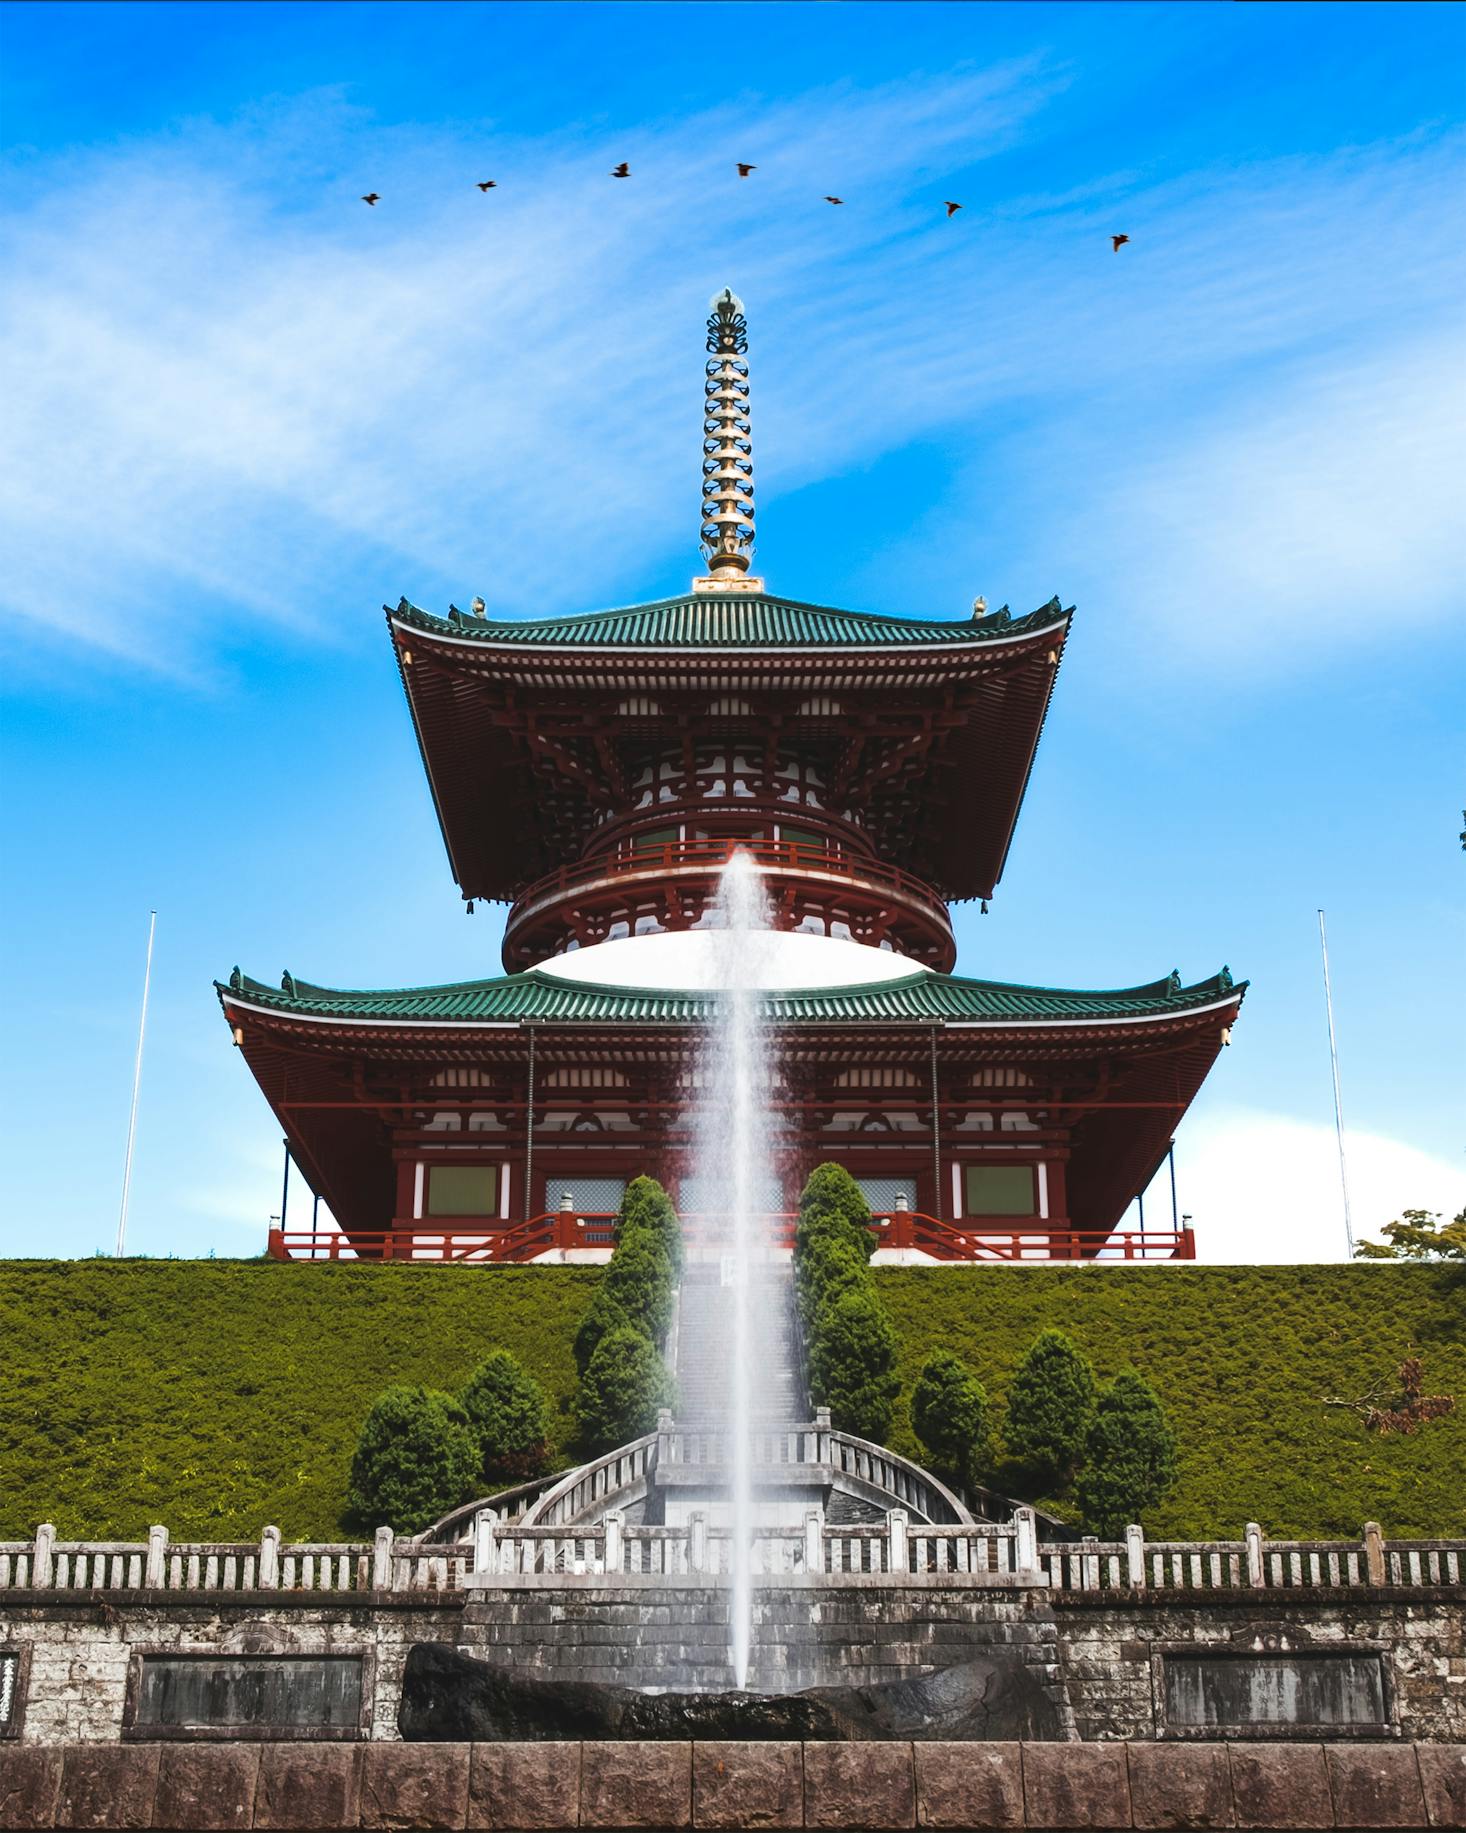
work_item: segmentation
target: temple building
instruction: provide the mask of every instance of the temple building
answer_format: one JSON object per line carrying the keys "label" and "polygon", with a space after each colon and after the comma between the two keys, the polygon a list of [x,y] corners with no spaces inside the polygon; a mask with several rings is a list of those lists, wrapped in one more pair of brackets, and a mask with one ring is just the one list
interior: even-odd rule
{"label": "temple building", "polygon": [[450,986],[384,991],[338,991],[285,976],[277,988],[235,973],[217,990],[233,1037],[282,1126],[295,1162],[342,1232],[272,1231],[274,1254],[499,1260],[602,1251],[625,1181],[643,1171],[663,1179],[691,1221],[719,1208],[688,1156],[699,1041],[717,996],[715,897],[721,867],[741,848],[758,861],[775,915],[762,1003],[780,1050],[782,1175],[768,1211],[789,1212],[812,1165],[837,1159],[861,1181],[895,1251],[951,1259],[1194,1254],[1191,1231],[1115,1232],[1154,1173],[1236,1017],[1244,991],[1225,971],[1188,986],[1175,975],[1114,992],[1008,985],[956,975],[951,903],[991,898],[1001,877],[1074,614],[1055,599],[1025,617],[978,607],[963,621],[880,616],[782,599],[751,574],[754,521],[745,320],[738,300],[724,292],[708,320],[702,528],[707,571],[684,597],[542,621],[494,620],[481,602],[439,617],[402,601],[386,619],[453,874],[465,900],[508,904],[502,976]]}

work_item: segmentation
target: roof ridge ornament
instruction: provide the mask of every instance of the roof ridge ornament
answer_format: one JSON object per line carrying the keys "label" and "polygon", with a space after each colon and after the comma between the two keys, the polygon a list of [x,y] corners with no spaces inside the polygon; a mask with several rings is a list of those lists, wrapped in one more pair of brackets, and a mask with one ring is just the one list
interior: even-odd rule
{"label": "roof ridge ornament", "polygon": [[748,573],[754,549],[754,498],[747,354],[747,325],[742,301],[727,286],[710,303],[706,345],[701,542],[709,573],[694,580],[695,592],[763,591],[764,581]]}

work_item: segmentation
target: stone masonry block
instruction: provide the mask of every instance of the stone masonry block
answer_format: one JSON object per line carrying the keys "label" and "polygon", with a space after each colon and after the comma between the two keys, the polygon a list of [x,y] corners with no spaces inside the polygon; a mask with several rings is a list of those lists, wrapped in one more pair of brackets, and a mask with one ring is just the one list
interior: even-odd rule
{"label": "stone masonry block", "polygon": [[18,1829],[50,1828],[55,1825],[55,1812],[62,1773],[62,1751],[57,1747],[28,1746],[11,1743],[0,1743],[0,1827]]}
{"label": "stone masonry block", "polygon": [[1134,1827],[1150,1829],[1232,1828],[1235,1824],[1227,1748],[1222,1744],[1135,1743],[1126,1747]]}
{"label": "stone masonry block", "polygon": [[1415,1747],[1430,1827],[1466,1829],[1466,1744],[1422,1744]]}
{"label": "stone masonry block", "polygon": [[1333,1804],[1322,1745],[1313,1744],[1236,1744],[1229,1746],[1234,1806],[1239,1828],[1316,1829],[1333,1827]]}
{"label": "stone masonry block", "polygon": [[619,1743],[585,1743],[582,1748],[580,1825],[584,1827],[679,1829],[692,1825],[692,1746],[686,1742],[648,1741]]}
{"label": "stone masonry block", "polygon": [[1020,1745],[1014,1742],[932,1742],[914,1744],[917,1825],[922,1827],[975,1829],[1020,1828],[1025,1824]]}
{"label": "stone masonry block", "polygon": [[303,1742],[263,1745],[255,1804],[255,1827],[274,1829],[346,1829],[358,1825],[360,1794],[359,1782],[362,1747],[353,1743]]}
{"label": "stone masonry block", "polygon": [[1130,1826],[1131,1814],[1125,1745],[1117,1743],[1027,1743],[1021,1746],[1027,1825],[1047,1829],[1118,1828]]}
{"label": "stone masonry block", "polygon": [[582,1749],[578,1742],[551,1742],[516,1744],[476,1743],[472,1748],[466,1827],[470,1828],[535,1829],[568,1829],[578,1826]]}
{"label": "stone masonry block", "polygon": [[696,1742],[693,1753],[693,1824],[698,1828],[728,1828],[741,1829],[802,1827],[803,1823],[803,1751],[799,1742],[743,1742],[711,1740]]}
{"label": "stone masonry block", "polygon": [[160,1748],[157,1784],[152,1821],[154,1828],[197,1829],[202,1833],[252,1828],[261,1746],[248,1743],[179,1742],[165,1745]]}
{"label": "stone masonry block", "polygon": [[363,1748],[360,1799],[360,1825],[365,1828],[417,1829],[462,1829],[466,1824],[471,1746],[466,1743],[407,1743],[392,1741],[366,1744]]}
{"label": "stone masonry block", "polygon": [[61,1786],[57,1804],[55,1824],[59,1827],[82,1829],[146,1828],[151,1826],[159,1760],[159,1746],[152,1744],[93,1744],[67,1746],[64,1751]]}
{"label": "stone masonry block", "polygon": [[887,1829],[912,1827],[915,1823],[915,1791],[912,1746],[905,1743],[806,1743],[804,1747],[804,1786],[805,1824],[809,1827]]}
{"label": "stone masonry block", "polygon": [[1411,1744],[1358,1743],[1326,1745],[1325,1750],[1334,1803],[1335,1824],[1341,1828],[1421,1827],[1426,1823],[1425,1805],[1415,1750]]}

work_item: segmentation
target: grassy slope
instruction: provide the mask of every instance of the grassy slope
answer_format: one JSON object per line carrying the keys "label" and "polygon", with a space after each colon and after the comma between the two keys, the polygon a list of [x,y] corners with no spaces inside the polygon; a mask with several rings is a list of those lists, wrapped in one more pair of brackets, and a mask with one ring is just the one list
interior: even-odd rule
{"label": "grassy slope", "polygon": [[[1250,1518],[1278,1537],[1355,1535],[1365,1519],[1379,1519],[1389,1534],[1466,1535],[1466,1274],[1444,1268],[1396,1265],[1292,1267],[882,1269],[877,1278],[901,1337],[905,1396],[927,1354],[949,1346],[972,1364],[995,1399],[1002,1399],[1019,1358],[1042,1326],[1067,1329],[1105,1377],[1131,1362],[1157,1386],[1180,1436],[1181,1481],[1145,1524],[1154,1537],[1236,1536]],[[1423,1354],[1428,1392],[1456,1394],[1459,1410],[1407,1437],[1367,1434],[1356,1415],[1319,1404],[1322,1394],[1356,1395],[1390,1379],[1411,1347]],[[918,1455],[903,1400],[891,1442]]]}
{"label": "grassy slope", "polygon": [[268,1262],[93,1262],[0,1262],[0,1538],[28,1537],[39,1520],[52,1520],[63,1537],[142,1537],[151,1521],[165,1522],[176,1538],[253,1538],[265,1521],[279,1524],[288,1538],[336,1538],[352,1449],[362,1418],[379,1388],[397,1379],[452,1389],[496,1345],[511,1350],[550,1392],[565,1439],[576,1374],[569,1346],[598,1274],[579,1268],[426,1269],[291,1266]]}
{"label": "grassy slope", "polygon": [[[376,1391],[394,1379],[454,1387],[492,1345],[509,1347],[551,1392],[566,1440],[574,1372],[569,1344],[598,1277],[594,1270],[295,1267],[266,1262],[96,1262],[0,1263],[0,1538],[25,1538],[46,1518],[68,1536],[141,1537],[150,1521],[166,1522],[176,1537],[251,1538],[270,1520],[292,1537],[335,1537],[355,1433]],[[1234,1534],[1252,1517],[1273,1534],[1352,1534],[1369,1517],[1395,1533],[1466,1534],[1466,1280],[1439,1268],[882,1269],[877,1275],[902,1337],[906,1393],[924,1357],[940,1344],[957,1348],[1000,1400],[1023,1349],[1047,1322],[1069,1329],[1106,1376],[1130,1361],[1158,1385],[1182,1437],[1184,1471],[1176,1493],[1146,1523],[1154,1535]],[[1430,1391],[1456,1393],[1461,1410],[1409,1439],[1368,1437],[1353,1415],[1318,1404],[1320,1393],[1360,1393],[1391,1374],[1410,1346],[1423,1353]],[[903,1405],[893,1442],[916,1454]]]}

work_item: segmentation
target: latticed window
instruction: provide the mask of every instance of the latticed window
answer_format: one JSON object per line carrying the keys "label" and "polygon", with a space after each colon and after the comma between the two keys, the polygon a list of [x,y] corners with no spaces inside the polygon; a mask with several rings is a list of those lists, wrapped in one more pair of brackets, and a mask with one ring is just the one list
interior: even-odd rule
{"label": "latticed window", "polygon": [[559,1209],[566,1194],[570,1196],[572,1209],[581,1214],[597,1215],[614,1213],[619,1209],[626,1187],[626,1179],[572,1175],[567,1177],[552,1176],[546,1180],[547,1209]]}
{"label": "latticed window", "polygon": [[903,1199],[906,1207],[914,1209],[916,1200],[916,1182],[914,1178],[885,1177],[881,1178],[858,1178],[856,1181],[874,1216],[887,1215],[897,1208]]}

